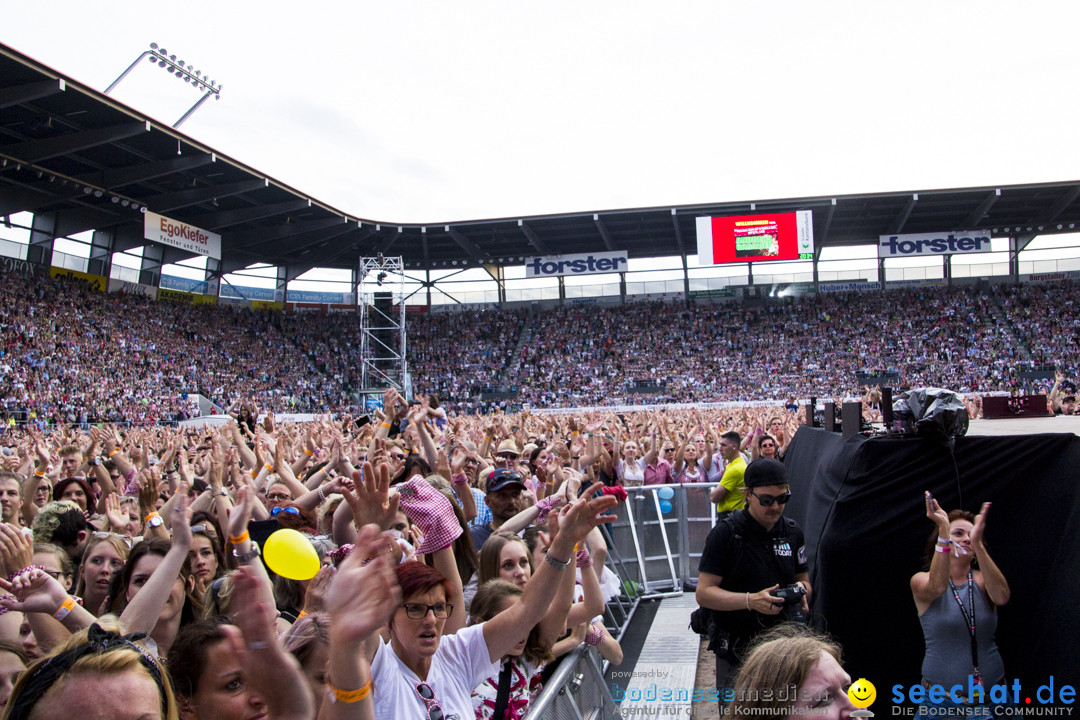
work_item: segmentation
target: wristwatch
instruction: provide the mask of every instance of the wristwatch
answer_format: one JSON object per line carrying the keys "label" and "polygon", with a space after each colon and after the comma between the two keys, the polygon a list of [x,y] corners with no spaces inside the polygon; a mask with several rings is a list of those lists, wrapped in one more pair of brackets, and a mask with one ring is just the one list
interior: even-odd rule
{"label": "wristwatch", "polygon": [[96,467],[102,465],[102,460],[100,456],[94,456],[89,462],[90,465]]}
{"label": "wristwatch", "polygon": [[155,528],[162,526],[164,522],[162,518],[156,514],[146,520],[148,527]]}
{"label": "wristwatch", "polygon": [[233,557],[239,562],[243,563],[248,562],[260,556],[259,546],[255,542],[251,542],[251,549],[246,553],[240,554],[234,546],[232,551]]}

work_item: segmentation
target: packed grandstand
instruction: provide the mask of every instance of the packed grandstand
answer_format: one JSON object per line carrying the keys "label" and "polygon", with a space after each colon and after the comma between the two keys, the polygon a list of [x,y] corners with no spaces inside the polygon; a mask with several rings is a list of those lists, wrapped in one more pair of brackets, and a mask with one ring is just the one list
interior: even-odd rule
{"label": "packed grandstand", "polygon": [[[1078,285],[1028,283],[841,293],[746,304],[631,303],[618,307],[572,306],[546,310],[516,309],[407,314],[408,361],[417,393],[434,394],[459,413],[495,409],[584,407],[635,404],[777,401],[777,405],[808,397],[847,397],[862,391],[855,372],[869,369],[899,372],[897,387],[939,386],[968,394],[1015,391],[1026,383],[1018,374],[1023,367],[1053,365],[1070,375],[1080,362],[1075,340],[1080,316]],[[99,292],[78,281],[6,272],[0,293],[1,399],[6,419],[73,423],[118,422],[140,424],[171,423],[199,412],[187,399],[199,393],[224,409],[241,400],[275,412],[351,412],[361,408],[359,322],[356,314],[287,314],[209,305],[195,306],[156,301],[137,294]],[[652,387],[649,393],[634,392],[635,381]]]}

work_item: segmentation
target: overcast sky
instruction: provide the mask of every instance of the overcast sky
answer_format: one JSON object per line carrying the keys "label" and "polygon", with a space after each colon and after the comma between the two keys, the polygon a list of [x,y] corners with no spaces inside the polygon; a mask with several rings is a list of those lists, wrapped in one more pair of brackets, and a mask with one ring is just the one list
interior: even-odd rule
{"label": "overcast sky", "polygon": [[[880,191],[1070,180],[1080,177],[1075,69],[1080,66],[1080,3],[952,2],[542,2],[203,2],[63,2],[5,2],[0,41],[101,91],[153,40],[225,85],[220,101],[210,101],[180,128],[194,139],[352,215],[387,222],[431,222],[550,213]],[[192,88],[145,61],[112,93],[116,99],[167,123],[174,122],[199,97]]]}

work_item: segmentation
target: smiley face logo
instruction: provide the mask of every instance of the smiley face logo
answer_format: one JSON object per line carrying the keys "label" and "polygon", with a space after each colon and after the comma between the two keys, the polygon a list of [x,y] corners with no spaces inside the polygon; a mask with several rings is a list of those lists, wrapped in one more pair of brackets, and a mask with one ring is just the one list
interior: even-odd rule
{"label": "smiley face logo", "polygon": [[871,682],[864,678],[860,678],[849,687],[847,694],[850,701],[855,707],[862,708],[866,708],[870,706],[876,698],[876,688]]}

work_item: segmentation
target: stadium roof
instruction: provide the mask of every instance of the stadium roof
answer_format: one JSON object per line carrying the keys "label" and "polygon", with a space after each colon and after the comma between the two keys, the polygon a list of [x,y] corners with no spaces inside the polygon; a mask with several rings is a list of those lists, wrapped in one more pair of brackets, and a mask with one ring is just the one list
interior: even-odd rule
{"label": "stadium roof", "polygon": [[[1038,234],[1075,231],[1080,222],[1080,181],[732,202],[702,205],[611,210],[419,225],[366,219],[335,209],[206,146],[6,46],[0,44],[0,217],[24,211],[52,217],[54,236],[68,236],[89,230],[113,230],[115,252],[144,245],[142,208],[221,234],[223,257],[219,273],[233,272],[258,262],[287,267],[290,280],[313,267],[355,268],[360,256],[402,255],[407,268],[515,264],[525,256],[623,250],[638,258],[696,253],[695,216],[813,210],[815,247],[873,242],[882,234],[980,230],[1019,238],[1021,248]],[[164,262],[178,262],[192,255],[168,247]]]}

